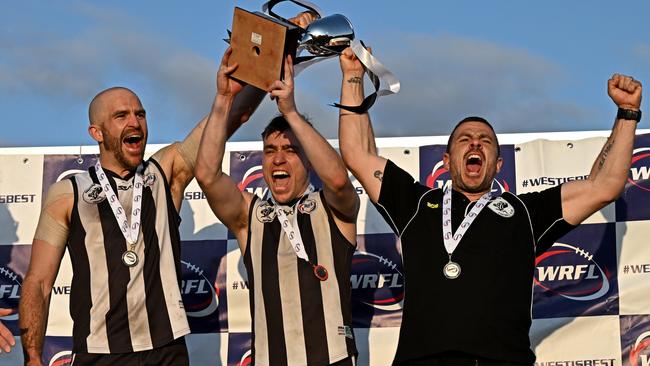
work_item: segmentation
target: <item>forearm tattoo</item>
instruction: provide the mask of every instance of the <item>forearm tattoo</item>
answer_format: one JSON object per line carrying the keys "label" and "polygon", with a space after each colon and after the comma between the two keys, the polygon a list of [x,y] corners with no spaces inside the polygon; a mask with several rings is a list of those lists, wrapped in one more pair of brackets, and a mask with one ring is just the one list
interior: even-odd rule
{"label": "forearm tattoo", "polygon": [[352,83],[361,84],[362,82],[362,78],[360,77],[354,76],[356,77],[352,77],[347,80],[348,83]]}
{"label": "forearm tattoo", "polygon": [[609,152],[611,149],[614,143],[614,141],[612,141],[605,145],[602,151],[600,156],[600,160],[598,166],[599,169],[602,169]]}
{"label": "forearm tattoo", "polygon": [[374,171],[374,177],[380,181],[384,180],[383,179],[383,172],[379,170],[375,170],[377,171]]}

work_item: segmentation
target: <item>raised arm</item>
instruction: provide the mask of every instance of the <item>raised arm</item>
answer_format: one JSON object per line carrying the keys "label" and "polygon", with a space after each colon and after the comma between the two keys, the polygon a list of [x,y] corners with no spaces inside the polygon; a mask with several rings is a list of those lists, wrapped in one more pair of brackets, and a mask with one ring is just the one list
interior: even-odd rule
{"label": "raised arm", "polygon": [[[361,183],[372,201],[378,202],[383,174],[386,163],[386,158],[378,157],[370,118],[368,113],[359,114],[341,109],[339,115],[339,136],[340,150],[345,164]],[[362,64],[356,57],[350,48],[346,48],[340,56],[340,64],[342,72],[341,105],[360,105],[364,98],[364,87],[363,83],[364,69]]]}
{"label": "raised arm", "polygon": [[217,76],[217,93],[214,100],[211,111],[206,121],[198,151],[195,172],[196,178],[203,191],[214,214],[236,235],[243,253],[248,221],[248,207],[252,198],[251,194],[239,190],[236,184],[222,169],[222,165],[227,138],[236,129],[232,125],[234,121],[228,118],[236,95],[242,90],[243,85],[228,76],[237,68],[236,64],[228,66],[228,59],[233,51],[229,48],[224,55]]}
{"label": "raised arm", "polygon": [[284,71],[284,81],[275,81],[272,85],[270,95],[277,101],[278,109],[290,126],[292,131],[298,140],[304,152],[312,167],[323,183],[325,196],[329,206],[333,209],[335,216],[344,222],[355,223],[359,205],[358,197],[349,179],[346,168],[338,154],[334,149],[304,118],[298,111],[295,104],[294,93],[293,66],[291,56],[285,58]]}
{"label": "raised arm", "polygon": [[[161,165],[169,181],[175,206],[180,211],[184,190],[193,178],[199,145],[208,117],[207,115],[194,128],[183,141],[169,145],[158,152],[154,156]],[[246,84],[242,91],[229,103],[228,126],[228,138],[232,135],[240,125],[247,121],[260,104],[267,92]],[[314,20],[315,16],[309,12],[303,12],[288,20],[304,28]]]}
{"label": "raised arm", "polygon": [[[617,118],[613,127],[612,132],[593,165],[589,176],[586,180],[569,182],[562,186],[562,207],[564,219],[571,224],[577,225],[592,214],[617,198],[623,191],[630,167],[637,121]],[[641,83],[628,76],[614,74],[608,82],[608,93],[613,102],[620,108],[638,111],[640,107],[642,95],[642,87]]]}
{"label": "raised arm", "polygon": [[51,187],[45,200],[31,249],[31,257],[28,271],[22,283],[21,298],[19,306],[19,323],[24,356],[26,365],[41,365],[41,357],[48,316],[51,290],[57,275],[67,239],[71,211],[73,204],[72,188],[69,180],[65,180],[56,183]]}

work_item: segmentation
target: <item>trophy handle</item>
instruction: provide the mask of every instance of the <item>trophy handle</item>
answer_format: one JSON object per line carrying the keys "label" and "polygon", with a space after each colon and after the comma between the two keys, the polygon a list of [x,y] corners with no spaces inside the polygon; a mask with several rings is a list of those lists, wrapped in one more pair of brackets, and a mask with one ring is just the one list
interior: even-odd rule
{"label": "trophy handle", "polygon": [[[316,5],[306,0],[270,0],[262,5],[262,11],[272,16],[285,22],[290,23],[289,20],[284,18],[272,11],[272,8],[278,3],[286,1],[290,1],[295,4],[303,7],[317,15],[320,20],[324,15],[321,9]],[[305,30],[299,27],[304,33]]]}

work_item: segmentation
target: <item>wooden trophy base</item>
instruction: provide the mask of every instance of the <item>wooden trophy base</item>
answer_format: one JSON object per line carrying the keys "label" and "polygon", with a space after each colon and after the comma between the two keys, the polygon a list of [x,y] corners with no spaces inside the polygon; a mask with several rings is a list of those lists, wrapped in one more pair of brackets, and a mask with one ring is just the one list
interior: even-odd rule
{"label": "wooden trophy base", "polygon": [[281,21],[259,12],[251,12],[235,7],[230,44],[233,50],[230,60],[231,64],[235,62],[239,64],[237,70],[233,73],[232,77],[263,90],[268,91],[272,83],[277,80],[282,80],[283,73],[284,57],[289,54],[294,58],[301,29],[292,24]]}

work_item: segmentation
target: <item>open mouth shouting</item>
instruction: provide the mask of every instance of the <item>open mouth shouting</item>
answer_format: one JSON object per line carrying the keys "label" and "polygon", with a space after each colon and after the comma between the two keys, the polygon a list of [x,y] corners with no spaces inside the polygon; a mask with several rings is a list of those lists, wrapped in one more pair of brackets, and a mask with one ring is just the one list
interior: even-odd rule
{"label": "open mouth shouting", "polygon": [[481,169],[483,165],[483,158],[480,154],[476,153],[470,153],[465,160],[465,165],[468,176],[473,177],[479,176]]}
{"label": "open mouth shouting", "polygon": [[281,169],[272,171],[272,183],[275,191],[279,193],[284,192],[288,190],[290,174],[285,170],[279,170]]}
{"label": "open mouth shouting", "polygon": [[130,131],[124,134],[123,133],[122,143],[128,153],[139,154],[144,150],[144,134],[140,131]]}

